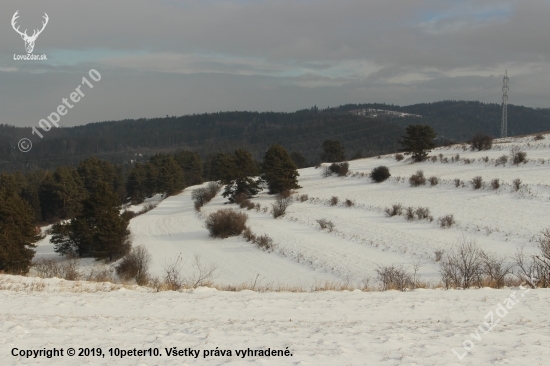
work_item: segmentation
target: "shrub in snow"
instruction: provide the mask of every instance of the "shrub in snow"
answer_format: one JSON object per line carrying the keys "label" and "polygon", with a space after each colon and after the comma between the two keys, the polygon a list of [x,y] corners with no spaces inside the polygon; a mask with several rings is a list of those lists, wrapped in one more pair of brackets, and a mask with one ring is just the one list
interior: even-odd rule
{"label": "shrub in snow", "polygon": [[511,151],[512,164],[517,165],[521,163],[525,163],[527,162],[526,157],[527,156],[526,152],[521,151],[519,147],[514,147]]}
{"label": "shrub in snow", "polygon": [[414,287],[413,275],[405,270],[402,265],[396,265],[394,264],[390,266],[381,266],[376,269],[377,279],[383,291],[390,290],[394,290],[405,291],[407,288]]}
{"label": "shrub in snow", "polygon": [[539,133],[540,134],[535,135],[534,140],[536,141],[545,139],[544,135]]}
{"label": "shrub in snow", "polygon": [[475,176],[471,181],[472,186],[474,190],[476,190],[482,188],[483,184],[483,180],[481,176]]}
{"label": "shrub in snow", "polygon": [[346,176],[349,171],[349,163],[345,162],[341,162],[343,163],[334,163],[329,166],[329,170],[331,174],[335,174],[338,176]]}
{"label": "shrub in snow", "polygon": [[136,283],[139,285],[144,285],[148,283],[149,273],[148,275],[149,266],[151,262],[151,255],[144,246],[137,246],[132,249],[120,262],[116,267],[116,272],[122,279],[127,280],[135,279]]}
{"label": "shrub in snow", "polygon": [[336,206],[339,202],[339,198],[336,196],[332,196],[330,200],[329,201],[330,205],[332,206]]}
{"label": "shrub in snow", "polygon": [[400,204],[393,204],[391,208],[386,208],[385,211],[388,216],[391,217],[399,215],[402,215],[403,211],[403,206]]}
{"label": "shrub in snow", "polygon": [[289,205],[291,204],[292,200],[290,196],[291,195],[286,195],[286,198],[284,194],[279,194],[276,198],[276,202],[272,204],[272,214],[274,218],[277,218],[284,215]]}
{"label": "shrub in snow", "polygon": [[395,159],[398,161],[400,161],[404,159],[404,155],[399,153],[397,154],[395,154]]}
{"label": "shrub in snow", "polygon": [[409,182],[412,187],[416,187],[421,185],[425,185],[426,183],[426,179],[422,170],[419,170],[409,178]]}
{"label": "shrub in snow", "polygon": [[498,178],[491,180],[491,187],[495,190],[499,189],[500,187],[500,182]]}
{"label": "shrub in snow", "polygon": [[415,215],[414,214],[415,211],[414,211],[413,207],[410,206],[405,209],[405,215],[404,215],[406,219],[410,221],[413,220]]}
{"label": "shrub in snow", "polygon": [[322,230],[327,229],[328,229],[329,233],[333,231],[335,225],[330,221],[325,219],[319,219],[321,220],[317,220],[317,222]]}
{"label": "shrub in snow", "polygon": [[501,165],[505,165],[507,163],[508,159],[509,158],[505,155],[502,155],[502,156],[496,159],[495,166]]}
{"label": "shrub in snow", "polygon": [[350,207],[354,206],[355,202],[349,199],[346,199],[345,201],[345,205],[348,207]]}
{"label": "shrub in snow", "polygon": [[428,179],[428,182],[429,180],[431,186],[434,186],[438,184],[439,182],[439,178],[438,178],[434,176],[433,176]]}
{"label": "shrub in snow", "polygon": [[431,221],[434,219],[430,220],[431,216],[430,215],[430,209],[426,207],[419,207],[415,210],[415,214],[418,218],[420,220],[426,219]]}
{"label": "shrub in snow", "polygon": [[454,219],[454,215],[450,214],[452,215],[447,215],[439,218],[438,221],[440,227],[445,229],[451,227],[456,223]]}
{"label": "shrub in snow", "polygon": [[493,137],[490,136],[486,134],[480,133],[479,133],[474,136],[470,142],[471,146],[471,150],[478,150],[478,151],[491,149],[493,140]]}
{"label": "shrub in snow", "polygon": [[519,179],[515,179],[512,183],[514,191],[518,191],[520,189],[522,181],[518,178]]}
{"label": "shrub in snow", "polygon": [[384,181],[388,179],[391,175],[388,168],[385,166],[380,166],[373,169],[370,174],[370,178],[375,182],[379,183]]}
{"label": "shrub in snow", "polygon": [[206,221],[206,227],[209,231],[211,237],[218,238],[225,238],[240,235],[245,230],[248,217],[247,213],[237,212],[231,209],[221,209],[207,216]]}

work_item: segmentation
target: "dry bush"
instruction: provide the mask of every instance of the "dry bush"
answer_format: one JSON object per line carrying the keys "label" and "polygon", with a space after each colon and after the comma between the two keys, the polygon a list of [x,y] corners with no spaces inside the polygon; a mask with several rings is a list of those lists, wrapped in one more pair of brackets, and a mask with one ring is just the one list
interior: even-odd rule
{"label": "dry bush", "polygon": [[355,202],[349,199],[346,199],[345,202],[345,206],[347,207],[351,207],[355,205]]}
{"label": "dry bush", "polygon": [[335,206],[338,205],[339,201],[339,198],[335,196],[332,196],[330,200],[329,199],[329,203],[331,206]]}
{"label": "dry bush", "polygon": [[481,176],[477,176],[471,179],[473,180],[470,181],[473,188],[475,190],[479,189],[483,187],[483,180]]}
{"label": "dry bush", "polygon": [[536,134],[534,138],[535,141],[541,140],[545,139],[545,136],[543,134],[539,133],[540,134]]}
{"label": "dry bush", "polygon": [[479,248],[474,240],[468,240],[464,238],[460,242],[454,245],[446,251],[444,258],[440,262],[440,271],[441,281],[447,289],[457,287],[468,288],[475,284],[480,285],[483,273],[484,259],[484,252]]}
{"label": "dry bush", "polygon": [[248,199],[245,199],[240,201],[239,206],[241,208],[246,208],[247,210],[251,210],[255,208],[256,207],[255,204]]}
{"label": "dry bush", "polygon": [[261,249],[265,249],[263,250],[271,251],[274,249],[274,245],[273,241],[270,237],[266,235],[261,235],[263,236],[258,236],[254,242]]}
{"label": "dry bush", "polygon": [[500,187],[500,182],[498,178],[496,178],[491,181],[491,187],[495,190],[499,189]]}
{"label": "dry bush", "polygon": [[256,203],[254,206],[254,208],[256,212],[260,212],[261,210],[261,205],[260,203]]}
{"label": "dry bush", "polygon": [[217,269],[216,265],[212,264],[210,266],[206,266],[202,264],[199,255],[194,255],[193,271],[189,279],[188,284],[191,288],[196,288],[200,286],[212,285],[214,274]]}
{"label": "dry bush", "polygon": [[434,186],[438,184],[439,182],[439,178],[438,178],[434,176],[433,176],[429,178],[428,179],[428,180],[431,186]]}
{"label": "dry bush", "polygon": [[152,209],[156,208],[157,204],[149,203],[148,203],[138,212],[134,213],[133,217],[136,217],[146,213],[152,210]]}
{"label": "dry bush", "polygon": [[435,262],[438,262],[442,260],[444,253],[444,251],[442,250],[437,250],[434,252],[435,258]]}
{"label": "dry bush", "polygon": [[482,251],[483,272],[485,279],[485,284],[493,288],[502,288],[505,284],[506,277],[512,273],[514,267],[514,263],[509,263],[506,257],[501,257],[495,254],[483,252]]}
{"label": "dry bush", "polygon": [[306,202],[309,198],[307,194],[303,194],[299,196],[299,201],[303,203],[304,202]]}
{"label": "dry bush", "polygon": [[495,162],[495,166],[501,165],[505,165],[508,161],[508,157],[505,155],[500,156],[502,157],[497,158]]}
{"label": "dry bush", "polygon": [[413,275],[405,270],[402,265],[397,265],[393,264],[389,266],[380,266],[375,270],[377,277],[377,279],[383,291],[390,290],[395,290],[404,291],[408,288],[414,287],[414,279]]}
{"label": "dry bush", "polygon": [[518,177],[517,179],[515,179],[512,183],[513,189],[514,191],[518,191],[520,189],[522,182]]}
{"label": "dry bush", "polygon": [[256,238],[255,234],[253,233],[249,227],[248,227],[243,231],[242,235],[246,240],[247,242],[251,241],[254,242]]}
{"label": "dry bush", "polygon": [[396,161],[400,161],[404,159],[404,155],[400,153],[396,153],[394,157],[395,157]]}
{"label": "dry bush", "polygon": [[472,163],[472,159],[466,158],[463,160],[465,164],[470,164]]}
{"label": "dry bush", "polygon": [[406,219],[410,221],[414,219],[415,215],[414,216],[415,211],[413,207],[409,206],[410,207],[405,208],[405,213],[404,215]]}
{"label": "dry bush", "polygon": [[60,278],[71,281],[75,281],[81,279],[82,275],[79,270],[78,259],[69,256],[67,260],[61,261],[57,261],[53,259],[40,258],[33,262],[33,267],[39,277],[46,278],[54,278],[52,277]]}
{"label": "dry bush", "polygon": [[341,163],[334,163],[329,166],[329,170],[331,174],[335,174],[338,176],[346,176],[349,171],[349,163],[347,162],[343,162]]}
{"label": "dry bush", "polygon": [[409,182],[412,187],[416,187],[421,185],[425,185],[426,183],[426,179],[422,170],[419,170],[409,178]]}
{"label": "dry bush", "polygon": [[541,287],[546,288],[550,287],[550,228],[546,228],[541,232],[541,236],[537,239],[539,252],[531,256],[527,259],[523,252],[523,248],[518,249],[516,256],[516,264],[519,269],[517,276],[523,280],[527,280],[532,287]]}
{"label": "dry bush", "polygon": [[283,216],[286,212],[286,210],[290,205],[292,201],[290,195],[285,196],[280,194],[276,196],[276,202],[272,204],[272,214],[274,218],[277,218]]}
{"label": "dry bush", "polygon": [[456,178],[455,180],[454,178],[455,187],[457,188],[461,186],[462,182],[460,179]]}
{"label": "dry bush", "polygon": [[390,217],[402,215],[403,211],[403,206],[400,204],[393,204],[392,207],[388,208],[385,209],[385,213]]}
{"label": "dry bush", "polygon": [[95,282],[115,282],[111,269],[107,268],[92,268],[89,273],[85,276],[82,278],[86,281]]}
{"label": "dry bush", "polygon": [[377,183],[380,183],[388,179],[391,175],[388,168],[385,166],[379,166],[375,168],[374,168],[369,175],[372,180]]}
{"label": "dry bush", "polygon": [[197,211],[199,211],[202,206],[203,206],[212,199],[209,192],[206,188],[199,188],[194,190],[193,190],[191,195],[192,199],[194,202],[194,206]]}
{"label": "dry bush", "polygon": [[439,222],[440,227],[446,229],[451,227],[456,223],[454,219],[454,215],[450,214],[450,215],[443,216],[438,219],[438,224]]}
{"label": "dry bush", "polygon": [[175,259],[175,261],[165,264],[163,270],[164,270],[163,287],[169,290],[174,291],[178,291],[182,289],[185,284],[185,280],[182,274],[183,264],[181,254]]}
{"label": "dry bush", "polygon": [[513,147],[511,151],[511,159],[513,164],[516,165],[527,162],[526,158],[527,154],[526,152],[521,151],[519,147]]}
{"label": "dry bush", "polygon": [[127,281],[134,279],[138,285],[145,285],[149,280],[149,267],[152,259],[151,255],[144,246],[140,245],[141,246],[134,247],[119,263],[115,269],[118,276]]}
{"label": "dry bush", "polygon": [[221,189],[221,185],[219,183],[215,182],[209,182],[206,187],[207,190],[210,196],[213,198],[219,193]]}
{"label": "dry bush", "polygon": [[433,219],[430,215],[430,209],[427,207],[418,207],[414,212],[416,216],[417,216],[419,220],[427,219],[427,220],[432,221]]}
{"label": "dry bush", "polygon": [[326,178],[327,177],[333,176],[332,175],[332,171],[331,171],[329,166],[324,166],[322,173],[322,176]]}
{"label": "dry bush", "polygon": [[332,232],[334,228],[335,225],[331,221],[324,219],[319,219],[321,220],[316,220],[322,230],[327,229],[328,229],[329,232]]}
{"label": "dry bush", "polygon": [[206,227],[209,231],[211,237],[218,238],[225,238],[240,235],[245,230],[248,217],[247,213],[237,212],[231,209],[221,209],[209,215],[206,220]]}
{"label": "dry bush", "polygon": [[433,163],[437,162],[437,156],[433,156],[432,155],[431,160]]}
{"label": "dry bush", "polygon": [[249,199],[249,198],[246,194],[242,193],[238,193],[234,198],[234,203],[235,203],[240,206],[241,203]]}
{"label": "dry bush", "polygon": [[493,141],[493,137],[490,136],[486,134],[480,133],[479,133],[474,136],[470,142],[471,146],[471,150],[478,150],[478,151],[491,149]]}

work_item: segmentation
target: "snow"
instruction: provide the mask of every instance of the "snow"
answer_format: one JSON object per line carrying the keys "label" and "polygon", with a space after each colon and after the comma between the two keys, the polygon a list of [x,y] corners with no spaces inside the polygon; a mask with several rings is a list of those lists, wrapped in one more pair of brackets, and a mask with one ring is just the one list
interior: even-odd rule
{"label": "snow", "polygon": [[[70,291],[68,281],[31,279],[26,282],[46,283],[47,287],[41,291],[15,290],[10,291],[0,290],[0,351],[5,365],[25,364],[70,365],[76,364],[139,365],[223,364],[288,365],[498,365],[506,364],[543,365],[550,356],[550,322],[547,315],[547,305],[550,300],[550,290],[492,289],[458,291],[418,290],[407,292],[348,292],[286,293],[226,292],[203,288],[188,292],[165,292],[153,293],[128,289],[117,289],[95,292],[79,291],[77,286]],[[101,348],[106,357],[86,357],[28,358],[11,356],[12,349],[35,350],[86,347]],[[112,357],[107,353],[110,347],[124,350],[158,348],[162,355],[157,357]],[[281,357],[237,357],[234,350],[288,349],[293,356]],[[502,319],[497,314],[498,305],[515,292],[522,302],[514,305]],[[181,349],[201,350],[199,358],[166,356],[165,347]],[[490,311],[498,324],[485,334],[479,330]],[[232,350],[232,356],[204,356],[203,350],[215,350],[217,346],[219,350]],[[0,275],[0,284],[16,282],[15,276]],[[464,356],[463,344],[468,339],[474,348]],[[453,351],[464,358],[459,360]]]}
{"label": "snow", "polygon": [[[467,237],[487,251],[511,258],[521,246],[528,254],[536,251],[538,234],[549,225],[550,209],[550,136],[536,142],[532,136],[496,140],[491,150],[477,152],[458,145],[436,149],[430,154],[438,160],[412,164],[410,160],[396,161],[393,155],[350,161],[350,176],[323,178],[321,169],[301,169],[298,195],[308,194],[307,202],[293,201],[285,216],[274,220],[269,211],[241,210],[218,195],[197,213],[192,205],[191,186],[178,195],[166,198],[155,197],[156,208],[131,220],[130,227],[134,245],[144,245],[152,255],[152,275],[162,277],[165,267],[181,258],[184,276],[193,276],[196,256],[204,267],[215,266],[213,282],[217,285],[255,284],[256,288],[299,288],[304,292],[227,292],[205,287],[183,292],[160,292],[131,285],[79,282],[0,275],[0,350],[4,364],[179,364],[416,365],[496,365],[507,364],[544,365],[550,354],[550,333],[547,313],[550,291],[545,289],[526,291],[518,288],[462,290],[417,290],[405,292],[313,291],[324,284],[346,285],[351,288],[376,287],[375,270],[378,265],[401,264],[410,270],[418,264],[420,279],[434,284],[440,281],[434,254]],[[250,215],[247,224],[256,235],[270,235],[277,247],[269,253],[240,237],[213,240],[204,226],[204,216],[221,208],[240,210]],[[160,348],[163,357],[129,357],[30,359],[9,356],[12,348],[28,349],[87,347],[134,349]],[[289,349],[293,356],[274,357],[202,356],[197,358],[165,356],[165,348],[202,350]],[[407,221],[403,216],[387,217],[383,210],[395,203],[415,207],[428,207],[435,221]],[[491,311],[494,316],[513,293],[520,299],[491,331],[478,330]],[[527,164],[495,166],[495,160],[517,146],[527,153]],[[409,187],[408,176],[422,169],[426,177],[437,176],[442,182],[434,186]],[[392,178],[376,185],[366,175],[380,164],[389,167]],[[37,257],[58,258],[47,236],[37,247]],[[453,213],[457,224],[449,229],[439,228],[437,218]],[[264,192],[251,200],[269,209],[275,198]],[[317,219],[331,220],[335,225],[333,232],[319,229]],[[476,191],[467,182],[480,175],[487,185]],[[106,264],[82,259],[81,266],[91,268]],[[498,177],[502,186],[494,191],[488,183]],[[512,180],[519,178],[523,182],[517,192],[512,187]],[[340,204],[331,207],[329,199],[337,195]],[[455,178],[465,182],[464,186],[455,187]],[[343,202],[348,198],[355,203],[349,208]],[[144,205],[126,208],[140,212]],[[451,163],[458,153],[461,159]]]}

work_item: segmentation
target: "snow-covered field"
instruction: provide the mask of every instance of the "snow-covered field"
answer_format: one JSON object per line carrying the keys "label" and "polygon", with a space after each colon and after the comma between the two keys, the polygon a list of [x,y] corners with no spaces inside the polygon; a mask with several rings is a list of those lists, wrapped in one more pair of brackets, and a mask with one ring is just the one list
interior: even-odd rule
{"label": "snow-covered field", "polygon": [[[260,293],[250,291],[223,292],[201,287],[189,293],[169,292],[150,293],[123,289],[106,292],[93,292],[93,285],[77,285],[60,280],[46,280],[0,276],[2,288],[10,284],[16,290],[0,292],[0,351],[3,365],[28,364],[67,365],[95,364],[118,365],[178,365],[193,364],[218,365],[547,365],[550,354],[550,323],[548,319],[549,290],[496,290],[488,289],[457,291],[428,290],[374,292]],[[64,356],[50,359],[17,356],[21,350],[48,350],[64,348]],[[269,357],[236,355],[236,350],[267,350],[289,350],[292,356]],[[115,348],[127,351],[157,349],[161,356],[128,356],[123,358],[114,356]],[[100,348],[103,356],[67,356],[68,348],[87,348]],[[166,349],[200,350],[199,358],[167,356]],[[45,286],[38,291],[28,290],[31,282]],[[231,350],[231,356],[216,356],[216,350]],[[509,303],[505,301],[513,293],[520,303]],[[205,357],[204,350],[212,351]]]}
{"label": "snow-covered field", "polygon": [[[364,292],[260,293],[248,291],[232,293],[200,288],[188,293],[150,293],[143,289],[115,289],[109,292],[91,293],[73,288],[58,280],[43,280],[2,276],[0,281],[12,283],[0,292],[0,350],[9,364],[22,362],[8,355],[11,348],[102,347],[105,353],[109,347],[146,349],[172,347],[202,349],[290,349],[293,357],[211,357],[195,359],[181,358],[62,358],[52,361],[40,359],[26,361],[56,364],[96,363],[117,364],[253,363],[257,364],[366,365],[515,364],[548,365],[550,338],[547,313],[549,290],[530,290],[489,333],[475,331],[508,295],[520,289],[458,291],[418,290],[407,292]],[[134,245],[143,245],[153,254],[152,275],[162,276],[164,268],[180,257],[185,275],[193,276],[196,255],[204,267],[215,266],[213,282],[220,285],[256,284],[257,288],[296,287],[308,291],[327,283],[358,287],[377,287],[374,272],[378,265],[400,264],[411,270],[416,263],[421,280],[436,284],[439,280],[435,251],[446,249],[463,238],[475,240],[484,250],[510,257],[522,246],[528,254],[537,249],[537,235],[550,224],[550,135],[537,142],[532,136],[497,141],[489,151],[473,152],[458,146],[439,148],[430,153],[438,159],[412,165],[410,160],[396,161],[393,155],[351,161],[349,177],[322,177],[322,169],[301,169],[298,195],[308,194],[307,202],[294,201],[283,218],[274,219],[269,212],[248,210],[248,225],[256,235],[268,234],[277,246],[273,252],[264,251],[240,237],[222,240],[210,238],[204,226],[204,216],[220,208],[240,209],[218,195],[197,214],[190,196],[195,186],[160,202],[156,208],[130,221]],[[402,216],[387,217],[383,209],[396,203],[414,207],[428,207],[435,221],[407,220]],[[527,152],[527,164],[495,166],[495,160],[515,147]],[[441,179],[437,186],[410,187],[407,178],[418,170]],[[392,178],[376,185],[366,175],[380,164],[389,167]],[[37,257],[56,256],[47,236],[38,246]],[[275,197],[262,193],[251,201],[269,209]],[[457,224],[442,230],[436,219],[452,213]],[[475,191],[468,182],[475,176],[482,176],[486,187]],[[319,229],[318,219],[332,220],[336,228],[331,232]],[[461,360],[453,352],[464,354],[463,342],[473,350]],[[34,286],[13,285],[14,281],[38,281]],[[502,186],[494,191],[488,182],[499,178]],[[513,190],[512,181],[519,178],[522,182],[519,190]],[[339,197],[339,205],[331,206],[328,201],[333,196]],[[350,208],[343,203],[347,198],[355,203]],[[83,266],[99,266],[88,259]],[[465,183],[455,187],[455,178]]]}

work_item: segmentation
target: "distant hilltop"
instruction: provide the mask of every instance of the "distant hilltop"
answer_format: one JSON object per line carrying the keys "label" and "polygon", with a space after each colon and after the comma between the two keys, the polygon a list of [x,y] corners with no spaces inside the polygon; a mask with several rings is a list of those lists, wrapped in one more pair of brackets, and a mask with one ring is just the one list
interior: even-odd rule
{"label": "distant hilltop", "polygon": [[399,118],[408,117],[413,117],[422,118],[421,115],[406,113],[396,111],[379,109],[367,108],[369,109],[359,109],[350,111],[350,113],[361,116],[372,117],[372,118],[379,117],[401,117]]}

